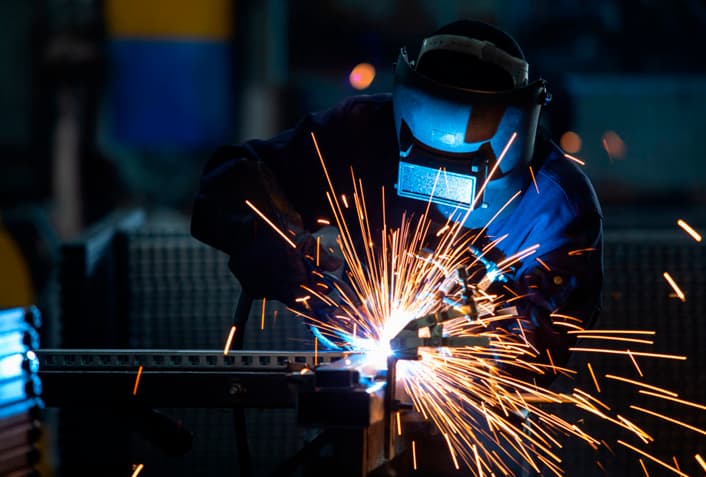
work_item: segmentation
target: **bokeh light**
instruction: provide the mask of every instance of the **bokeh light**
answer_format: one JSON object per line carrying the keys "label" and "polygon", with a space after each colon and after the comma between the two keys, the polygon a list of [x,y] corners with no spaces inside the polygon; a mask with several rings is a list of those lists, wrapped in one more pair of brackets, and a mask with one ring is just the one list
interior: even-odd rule
{"label": "bokeh light", "polygon": [[623,140],[615,131],[609,130],[604,133],[602,137],[602,144],[610,159],[620,160],[625,158],[626,150],[626,146]]}
{"label": "bokeh light", "polygon": [[368,63],[360,63],[352,69],[349,75],[349,81],[352,87],[358,90],[362,90],[368,88],[374,79],[376,72],[375,67]]}
{"label": "bokeh light", "polygon": [[582,139],[576,132],[572,131],[567,131],[560,137],[560,145],[562,149],[566,152],[570,154],[574,154],[578,153],[581,149],[582,145]]}

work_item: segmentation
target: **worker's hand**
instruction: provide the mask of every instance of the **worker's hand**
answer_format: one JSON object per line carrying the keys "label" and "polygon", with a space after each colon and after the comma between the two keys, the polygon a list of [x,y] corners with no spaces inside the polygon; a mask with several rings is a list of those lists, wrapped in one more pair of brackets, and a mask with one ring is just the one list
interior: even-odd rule
{"label": "worker's hand", "polygon": [[334,273],[342,268],[343,260],[321,246],[321,239],[318,246],[316,236],[301,230],[291,237],[296,247],[293,247],[264,223],[258,225],[254,236],[246,250],[242,250],[231,256],[229,267],[244,288],[252,297],[264,297],[277,300],[297,310],[306,304],[300,299],[312,295],[311,290],[326,295],[329,291],[322,278],[323,273]]}

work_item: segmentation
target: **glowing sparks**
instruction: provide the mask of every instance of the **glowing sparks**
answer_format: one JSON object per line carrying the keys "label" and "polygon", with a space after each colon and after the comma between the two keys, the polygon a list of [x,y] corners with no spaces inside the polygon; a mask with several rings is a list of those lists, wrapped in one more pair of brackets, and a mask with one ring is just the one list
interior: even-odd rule
{"label": "glowing sparks", "polygon": [[641,466],[646,477],[649,477],[649,474],[646,468],[643,460],[641,459],[639,459]]}
{"label": "glowing sparks", "polygon": [[678,226],[680,227],[687,233],[697,242],[701,242],[702,238],[702,236],[686,222],[682,219],[678,219],[677,222]]}
{"label": "glowing sparks", "polygon": [[316,256],[315,263],[316,267],[320,267],[320,251],[321,243],[320,245],[321,237],[317,235],[316,240]]}
{"label": "glowing sparks", "polygon": [[143,365],[140,365],[138,369],[138,370],[135,381],[133,391],[133,392],[134,397],[137,393],[140,380],[143,369]]}
{"label": "glowing sparks", "polygon": [[[514,309],[500,307],[526,297],[515,292],[511,280],[489,287],[501,273],[511,277],[513,266],[534,260],[548,272],[552,267],[534,256],[541,245],[535,244],[496,262],[493,272],[483,262],[507,236],[485,238],[486,225],[479,233],[462,227],[468,212],[460,211],[439,228],[433,226],[429,217],[431,202],[419,217],[403,213],[399,226],[389,228],[385,208],[385,193],[382,189],[382,230],[374,230],[369,220],[363,183],[351,170],[352,192],[349,197],[336,193],[314,133],[311,134],[329,189],[326,193],[334,224],[340,232],[338,242],[347,267],[346,277],[350,292],[334,284],[342,299],[336,303],[314,290],[303,287],[310,295],[296,299],[308,310],[310,297],[336,307],[336,312],[325,323],[301,311],[296,312],[312,321],[320,333],[342,349],[363,355],[371,377],[387,369],[389,356],[401,352],[389,343],[415,319],[430,316],[458,316],[442,322],[435,317],[436,335],[429,328],[414,329],[413,338],[428,340],[443,339],[444,343],[481,336],[488,340],[487,346],[423,346],[412,348],[417,360],[400,360],[396,362],[397,386],[419,416],[433,423],[445,440],[455,469],[465,466],[476,475],[509,475],[512,471],[510,461],[539,471],[541,465],[557,476],[563,474],[557,450],[568,435],[579,439],[595,451],[602,447],[612,451],[608,443],[581,426],[582,420],[570,422],[547,410],[557,405],[568,406],[621,428],[646,445],[654,440],[646,431],[590,393],[577,387],[568,393],[558,393],[536,383],[544,375],[578,373],[555,360],[550,349],[536,349],[528,332],[532,324]],[[570,347],[570,351],[629,357],[642,377],[636,358],[684,360],[684,356],[620,349],[627,345],[652,345],[653,330],[585,330],[582,318],[556,312],[549,314],[554,325],[572,338],[608,343],[608,347]],[[642,382],[608,374],[603,377],[636,387],[642,393],[677,402],[677,393]],[[673,469],[637,447],[617,441],[640,454],[640,464],[647,476],[646,458]],[[487,177],[492,177],[516,138],[513,134]],[[590,363],[586,364],[597,393],[602,393],[597,376]],[[598,250],[591,247],[569,251],[568,255],[580,255]],[[397,437],[402,433],[401,413],[394,415]],[[434,251],[426,248],[426,238],[436,235]],[[417,470],[416,443],[412,441],[413,468]],[[318,338],[314,338],[314,362],[318,365]],[[344,217],[344,208],[353,211],[351,225]],[[447,180],[444,170],[440,170],[436,180]],[[645,414],[646,409],[633,406],[631,410]],[[481,196],[487,181],[480,188],[474,202]],[[519,190],[502,208],[521,194]],[[538,193],[536,178],[530,170]],[[704,432],[692,426],[686,429]]]}
{"label": "glowing sparks", "polygon": [[318,360],[318,339],[316,336],[314,339],[314,364],[317,365],[318,365],[319,361]]}
{"label": "glowing sparks", "polygon": [[548,271],[552,271],[551,270],[550,266],[545,263],[547,262],[545,262],[538,257],[535,257],[535,259],[542,267]]}
{"label": "glowing sparks", "polygon": [[323,225],[330,225],[330,221],[328,219],[320,218],[316,220],[317,223]]}
{"label": "glowing sparks", "polygon": [[618,443],[654,462],[683,477],[689,477],[688,475],[675,468],[651,455],[621,440],[617,440]]}
{"label": "glowing sparks", "polygon": [[416,444],[414,440],[412,442],[412,454],[413,466],[413,470],[417,471],[417,467],[416,448]]}
{"label": "glowing sparks", "polygon": [[138,464],[134,469],[133,473],[132,473],[131,477],[137,477],[140,473],[144,467],[144,464]]}
{"label": "glowing sparks", "polygon": [[582,160],[570,154],[566,153],[562,154],[568,159],[579,164],[579,165],[584,166],[587,164]]}
{"label": "glowing sparks", "polygon": [[706,471],[706,463],[702,457],[698,454],[695,454],[694,458],[697,461],[704,471]]}
{"label": "glowing sparks", "polygon": [[235,335],[236,331],[236,325],[232,326],[227,337],[224,349],[224,355],[227,355],[231,347],[232,341]]}
{"label": "glowing sparks", "polygon": [[610,374],[606,374],[605,377],[609,379],[620,381],[627,383],[632,384],[636,386],[645,388],[650,389],[669,396],[676,397],[678,396],[678,394],[660,387],[654,386],[649,384],[623,377]]}
{"label": "glowing sparks", "polygon": [[262,301],[261,315],[261,319],[260,330],[264,330],[265,325],[266,307],[266,298],[263,298]]}
{"label": "glowing sparks", "polygon": [[684,422],[670,417],[663,414],[640,407],[639,406],[631,405],[630,408],[659,418],[671,423],[678,425],[690,430],[701,434],[706,435],[706,430],[690,425]]}
{"label": "glowing sparks", "polygon": [[276,225],[268,218],[248,200],[245,200],[246,205],[250,208],[264,221],[277,233],[288,243],[291,247],[296,249],[296,244]]}
{"label": "glowing sparks", "polygon": [[537,194],[541,193],[540,192],[535,176],[534,172],[531,165],[530,164],[529,169],[534,186]]}
{"label": "glowing sparks", "polygon": [[666,281],[667,281],[674,291],[677,297],[683,302],[687,301],[686,300],[685,294],[683,292],[668,272],[664,272],[663,275]]}

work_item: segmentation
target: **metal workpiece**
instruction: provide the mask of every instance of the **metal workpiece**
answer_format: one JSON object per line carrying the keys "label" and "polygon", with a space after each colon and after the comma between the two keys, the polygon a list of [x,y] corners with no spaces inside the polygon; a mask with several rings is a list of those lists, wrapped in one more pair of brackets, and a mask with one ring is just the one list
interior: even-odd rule
{"label": "metal workpiece", "polygon": [[248,351],[231,352],[227,355],[213,350],[39,350],[40,371],[39,375],[44,386],[43,397],[49,407],[89,407],[120,406],[136,400],[147,406],[160,407],[225,408],[234,406],[264,408],[295,408],[299,391],[314,388],[314,374],[306,371],[314,366],[314,362],[329,362],[342,357],[340,353],[319,353]]}

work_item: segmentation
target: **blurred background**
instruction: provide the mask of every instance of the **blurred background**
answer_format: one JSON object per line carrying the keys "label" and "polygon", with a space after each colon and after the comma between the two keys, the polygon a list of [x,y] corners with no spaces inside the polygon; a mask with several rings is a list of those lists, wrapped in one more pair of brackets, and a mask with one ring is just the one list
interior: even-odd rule
{"label": "blurred background", "polygon": [[[291,125],[308,112],[328,108],[349,95],[390,91],[392,64],[401,45],[415,46],[424,35],[457,18],[476,18],[498,25],[516,37],[528,57],[531,78],[546,78],[554,98],[541,120],[564,149],[580,160],[598,190],[606,218],[606,316],[630,327],[663,327],[663,348],[690,352],[691,371],[660,370],[664,379],[695,397],[703,396],[703,324],[705,278],[704,248],[675,226],[680,217],[699,230],[706,230],[706,144],[702,120],[706,105],[706,3],[702,0],[653,1],[647,0],[486,0],[322,0],[300,1],[270,0],[0,0],[0,308],[36,303],[45,318],[40,332],[42,347],[123,347],[221,348],[240,289],[225,267],[226,258],[191,239],[187,231],[191,204],[205,160],[218,145],[271,135]],[[56,425],[47,444],[45,472],[70,473],[78,467],[70,445],[59,442],[60,418],[49,416]],[[311,347],[290,339],[305,331],[282,328],[280,339],[252,336],[246,340],[251,348]],[[686,289],[688,302],[675,301],[660,274],[668,269]],[[684,441],[679,433],[668,439],[670,449],[703,447],[703,442]],[[192,415],[195,425],[215,429],[206,416]]]}

